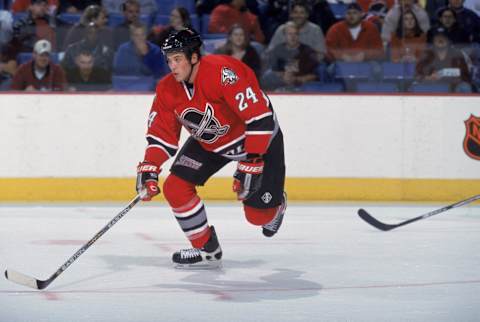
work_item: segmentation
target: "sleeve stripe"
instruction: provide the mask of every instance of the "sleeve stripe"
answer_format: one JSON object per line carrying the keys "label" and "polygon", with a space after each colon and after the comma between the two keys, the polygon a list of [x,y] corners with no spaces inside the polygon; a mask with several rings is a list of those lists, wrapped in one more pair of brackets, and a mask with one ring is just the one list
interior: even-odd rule
{"label": "sleeve stripe", "polygon": [[178,149],[178,146],[171,144],[170,144],[159,138],[153,135],[149,134],[147,135],[147,139],[149,138],[153,139],[158,142],[167,147],[173,149]]}
{"label": "sleeve stripe", "polygon": [[151,137],[147,137],[148,146],[146,147],[153,147],[160,148],[160,147],[167,152],[167,155],[172,156],[174,156],[176,153],[178,149],[176,148],[172,148],[171,145],[169,146],[164,145],[163,142],[158,141],[154,139]]}
{"label": "sleeve stripe", "polygon": [[255,121],[257,121],[264,118],[272,115],[274,113],[270,112],[269,112],[262,114],[254,117],[244,122],[247,124],[249,124]]}
{"label": "sleeve stripe", "polygon": [[248,135],[270,135],[274,132],[272,131],[246,131],[245,134]]}
{"label": "sleeve stripe", "polygon": [[167,155],[171,157],[172,157],[176,154],[175,153],[173,154],[167,150],[164,146],[160,145],[148,145],[146,149],[148,150],[150,148],[157,148],[163,150],[166,154]]}

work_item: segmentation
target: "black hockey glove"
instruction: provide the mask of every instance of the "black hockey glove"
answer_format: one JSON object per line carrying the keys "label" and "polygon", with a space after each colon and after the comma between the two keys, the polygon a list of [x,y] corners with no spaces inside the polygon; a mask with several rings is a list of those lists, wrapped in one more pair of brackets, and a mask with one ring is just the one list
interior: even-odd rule
{"label": "black hockey glove", "polygon": [[233,191],[237,193],[237,199],[242,201],[250,198],[254,193],[258,191],[261,186],[263,175],[264,162],[261,157],[255,157],[242,161],[238,161],[237,169],[234,174]]}
{"label": "black hockey glove", "polygon": [[141,196],[143,201],[150,201],[152,198],[160,193],[160,190],[158,186],[158,179],[160,170],[157,166],[147,162],[140,162],[137,168],[137,173],[136,190]]}

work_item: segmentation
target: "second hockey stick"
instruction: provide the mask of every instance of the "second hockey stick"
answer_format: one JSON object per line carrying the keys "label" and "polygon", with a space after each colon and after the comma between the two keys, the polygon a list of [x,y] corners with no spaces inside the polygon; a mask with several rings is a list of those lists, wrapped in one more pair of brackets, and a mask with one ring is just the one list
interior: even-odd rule
{"label": "second hockey stick", "polygon": [[106,232],[114,225],[127,213],[141,200],[142,196],[143,195],[139,194],[119,213],[90,240],[85,244],[74,254],[53,274],[46,280],[39,280],[35,278],[13,270],[7,269],[5,272],[5,277],[12,282],[36,289],[44,289],[50,284],[61,274],[75,261],[93,244]]}
{"label": "second hockey stick", "polygon": [[371,215],[364,209],[358,209],[358,215],[365,221],[376,228],[383,231],[388,231],[398,227],[400,227],[414,222],[420,220],[436,215],[451,209],[465,205],[480,199],[480,195],[476,195],[469,198],[433,211],[427,213],[417,217],[401,222],[397,224],[386,224],[378,220]]}

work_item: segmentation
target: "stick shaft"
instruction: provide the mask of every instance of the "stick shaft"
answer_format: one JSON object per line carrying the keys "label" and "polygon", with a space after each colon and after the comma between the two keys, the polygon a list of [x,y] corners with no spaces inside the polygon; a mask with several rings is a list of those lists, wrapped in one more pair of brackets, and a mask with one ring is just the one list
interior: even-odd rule
{"label": "stick shaft", "polygon": [[396,224],[386,224],[377,220],[377,219],[370,215],[370,214],[361,208],[358,212],[359,216],[365,221],[376,228],[381,230],[386,231],[409,224],[444,212],[448,210],[466,205],[480,199],[480,195],[476,195],[469,198],[433,211],[427,213],[413,218]]}
{"label": "stick shaft", "polygon": [[71,256],[62,266],[58,268],[56,272],[51,275],[47,280],[38,280],[18,272],[10,270],[5,271],[5,275],[8,279],[23,285],[39,289],[44,289],[69,267],[75,261],[91,246],[104,234],[114,225],[127,213],[141,200],[142,197],[139,193],[130,203],[111,220],[93,237]]}

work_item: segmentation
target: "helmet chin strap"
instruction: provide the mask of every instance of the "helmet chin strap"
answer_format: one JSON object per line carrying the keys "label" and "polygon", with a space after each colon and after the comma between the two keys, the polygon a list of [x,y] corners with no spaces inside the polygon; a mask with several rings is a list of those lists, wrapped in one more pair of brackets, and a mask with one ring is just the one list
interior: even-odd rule
{"label": "helmet chin strap", "polygon": [[191,57],[190,59],[191,69],[186,81],[188,83],[190,83],[190,81],[194,68],[194,66],[198,64],[199,61],[197,57],[197,62],[193,64],[191,62]]}

